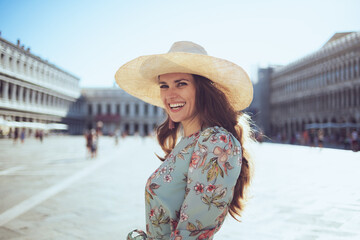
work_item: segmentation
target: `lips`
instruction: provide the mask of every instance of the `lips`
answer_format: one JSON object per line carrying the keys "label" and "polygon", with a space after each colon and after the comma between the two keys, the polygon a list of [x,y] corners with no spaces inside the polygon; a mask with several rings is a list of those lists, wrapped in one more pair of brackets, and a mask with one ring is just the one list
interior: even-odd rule
{"label": "lips", "polygon": [[172,103],[168,104],[170,108],[170,109],[172,112],[176,112],[180,110],[184,107],[186,103],[184,102],[180,103]]}

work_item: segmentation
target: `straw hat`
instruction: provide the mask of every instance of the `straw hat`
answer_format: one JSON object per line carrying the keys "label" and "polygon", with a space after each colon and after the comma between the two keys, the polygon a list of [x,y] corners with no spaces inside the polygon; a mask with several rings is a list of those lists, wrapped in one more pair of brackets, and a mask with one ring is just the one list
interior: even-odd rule
{"label": "straw hat", "polygon": [[167,73],[185,73],[201,75],[213,81],[216,87],[225,93],[230,103],[235,110],[242,110],[249,106],[253,97],[253,86],[246,72],[239,66],[229,61],[222,59],[213,57],[208,55],[204,48],[197,44],[187,41],[174,42],[168,53],[152,55],[141,56],[125,64],[119,68],[115,75],[116,82],[121,88],[130,94],[148,103],[164,108],[163,104],[160,97],[160,90],[158,82],[158,76]]}

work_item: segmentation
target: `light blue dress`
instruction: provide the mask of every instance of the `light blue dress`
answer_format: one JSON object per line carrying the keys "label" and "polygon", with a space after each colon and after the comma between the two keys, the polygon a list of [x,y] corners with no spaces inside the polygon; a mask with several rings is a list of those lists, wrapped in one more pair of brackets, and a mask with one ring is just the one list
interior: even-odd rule
{"label": "light blue dress", "polygon": [[183,137],[161,165],[149,178],[146,184],[145,194],[146,202],[146,233],[138,230],[139,236],[134,238],[129,234],[128,239],[170,239],[174,240],[197,239],[213,239],[214,234],[219,230],[228,212],[228,208],[233,196],[233,191],[241,170],[242,156],[240,143],[233,135],[223,128],[219,127],[211,127],[187,137]]}

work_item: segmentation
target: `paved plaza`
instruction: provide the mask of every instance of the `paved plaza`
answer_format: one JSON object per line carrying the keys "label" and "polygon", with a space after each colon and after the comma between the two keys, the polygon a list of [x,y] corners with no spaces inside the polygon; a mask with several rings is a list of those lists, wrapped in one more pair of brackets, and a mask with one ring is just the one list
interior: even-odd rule
{"label": "paved plaza", "polygon": [[[28,138],[23,144],[4,139],[0,140],[0,240],[16,240],[20,239],[43,240],[65,240],[69,239],[106,240],[125,239],[128,232],[136,228],[145,229],[144,204],[144,185],[148,177],[160,163],[156,158],[154,153],[162,153],[154,140],[150,138],[129,137],[122,140],[116,146],[113,138],[101,137],[99,144],[99,153],[96,159],[87,158],[84,137],[53,136],[44,139],[44,143]],[[272,144],[267,143],[253,146],[256,163],[256,170],[251,193],[251,198],[243,215],[241,224],[228,217],[215,239],[278,240],[313,240],[360,239],[360,152],[356,153],[350,151]]]}

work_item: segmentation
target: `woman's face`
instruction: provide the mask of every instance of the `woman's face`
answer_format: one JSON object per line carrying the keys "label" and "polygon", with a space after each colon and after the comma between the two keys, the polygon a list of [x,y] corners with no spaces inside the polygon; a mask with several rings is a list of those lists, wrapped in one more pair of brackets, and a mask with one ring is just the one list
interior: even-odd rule
{"label": "woman's face", "polygon": [[196,90],[193,76],[191,74],[183,73],[170,73],[168,74],[160,75],[159,78],[160,94],[166,111],[174,122],[182,122],[183,126],[192,121],[196,115],[195,99],[196,97]]}

